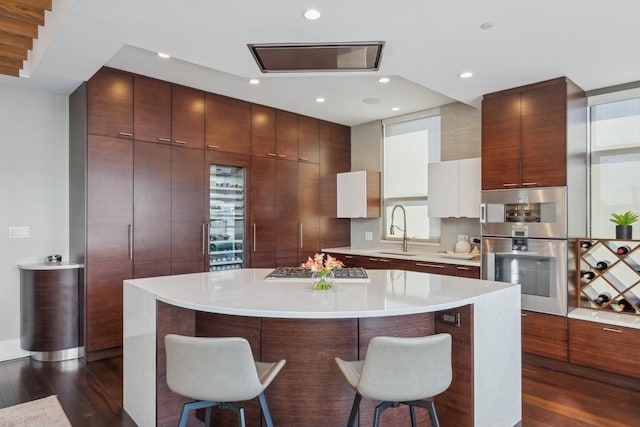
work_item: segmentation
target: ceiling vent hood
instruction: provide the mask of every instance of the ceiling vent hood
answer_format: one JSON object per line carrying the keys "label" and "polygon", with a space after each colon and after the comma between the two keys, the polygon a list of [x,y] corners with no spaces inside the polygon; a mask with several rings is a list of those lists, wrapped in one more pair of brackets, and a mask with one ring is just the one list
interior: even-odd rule
{"label": "ceiling vent hood", "polygon": [[249,48],[260,69],[264,73],[289,72],[316,72],[339,71],[375,71],[379,69],[384,42],[380,41],[372,42],[334,43],[310,44],[248,44]]}

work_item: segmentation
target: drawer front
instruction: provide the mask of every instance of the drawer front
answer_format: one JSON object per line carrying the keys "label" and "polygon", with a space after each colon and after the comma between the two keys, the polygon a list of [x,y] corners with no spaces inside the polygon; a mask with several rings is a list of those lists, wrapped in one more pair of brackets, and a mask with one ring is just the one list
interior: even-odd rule
{"label": "drawer front", "polygon": [[539,313],[523,310],[522,313],[522,351],[525,352],[563,361],[568,361],[568,329],[567,318],[560,316]]}
{"label": "drawer front", "polygon": [[570,362],[624,375],[640,378],[640,330],[574,319],[569,319],[569,352]]}
{"label": "drawer front", "polygon": [[431,262],[421,261],[413,261],[410,268],[413,271],[423,272],[442,275],[457,276],[456,265],[454,264],[448,264]]}
{"label": "drawer front", "polygon": [[480,267],[472,266],[457,265],[456,268],[456,272],[458,277],[462,277],[480,279]]}
{"label": "drawer front", "polygon": [[356,266],[361,267],[367,269],[394,269],[407,270],[409,265],[409,261],[405,260],[386,258],[380,257],[358,256],[356,260]]}

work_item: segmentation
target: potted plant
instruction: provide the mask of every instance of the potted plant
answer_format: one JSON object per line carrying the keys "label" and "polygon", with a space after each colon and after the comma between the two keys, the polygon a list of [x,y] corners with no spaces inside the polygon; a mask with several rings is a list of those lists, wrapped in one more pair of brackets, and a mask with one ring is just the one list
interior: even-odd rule
{"label": "potted plant", "polygon": [[621,214],[612,213],[611,216],[610,221],[616,224],[616,239],[632,239],[632,224],[638,220],[640,216],[639,214],[631,211],[628,211]]}

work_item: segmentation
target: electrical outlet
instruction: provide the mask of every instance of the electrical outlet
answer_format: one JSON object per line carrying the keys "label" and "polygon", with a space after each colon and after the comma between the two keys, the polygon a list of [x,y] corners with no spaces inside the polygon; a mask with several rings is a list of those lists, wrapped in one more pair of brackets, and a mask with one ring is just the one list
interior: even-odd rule
{"label": "electrical outlet", "polygon": [[373,240],[373,236],[372,232],[365,232],[365,240],[369,241]]}

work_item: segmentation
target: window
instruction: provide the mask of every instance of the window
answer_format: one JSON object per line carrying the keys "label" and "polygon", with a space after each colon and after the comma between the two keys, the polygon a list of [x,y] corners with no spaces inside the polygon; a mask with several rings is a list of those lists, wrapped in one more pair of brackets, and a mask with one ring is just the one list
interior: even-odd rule
{"label": "window", "polygon": [[609,220],[612,212],[620,213],[630,210],[640,213],[640,182],[637,177],[640,169],[640,97],[625,100],[595,105],[591,106],[591,183],[591,236],[596,237],[610,237],[613,232],[613,225]]}
{"label": "window", "polygon": [[[414,240],[431,240],[438,239],[440,235],[440,221],[436,218],[428,218],[428,163],[438,162],[440,158],[440,119],[439,110],[432,111],[383,121],[384,130],[383,147],[383,238],[389,240],[401,240],[403,232],[395,227],[403,228],[406,220],[407,235]],[[392,210],[397,205],[401,205],[406,212],[406,219],[402,217],[403,213],[399,208],[394,215],[394,233],[390,233]]]}

